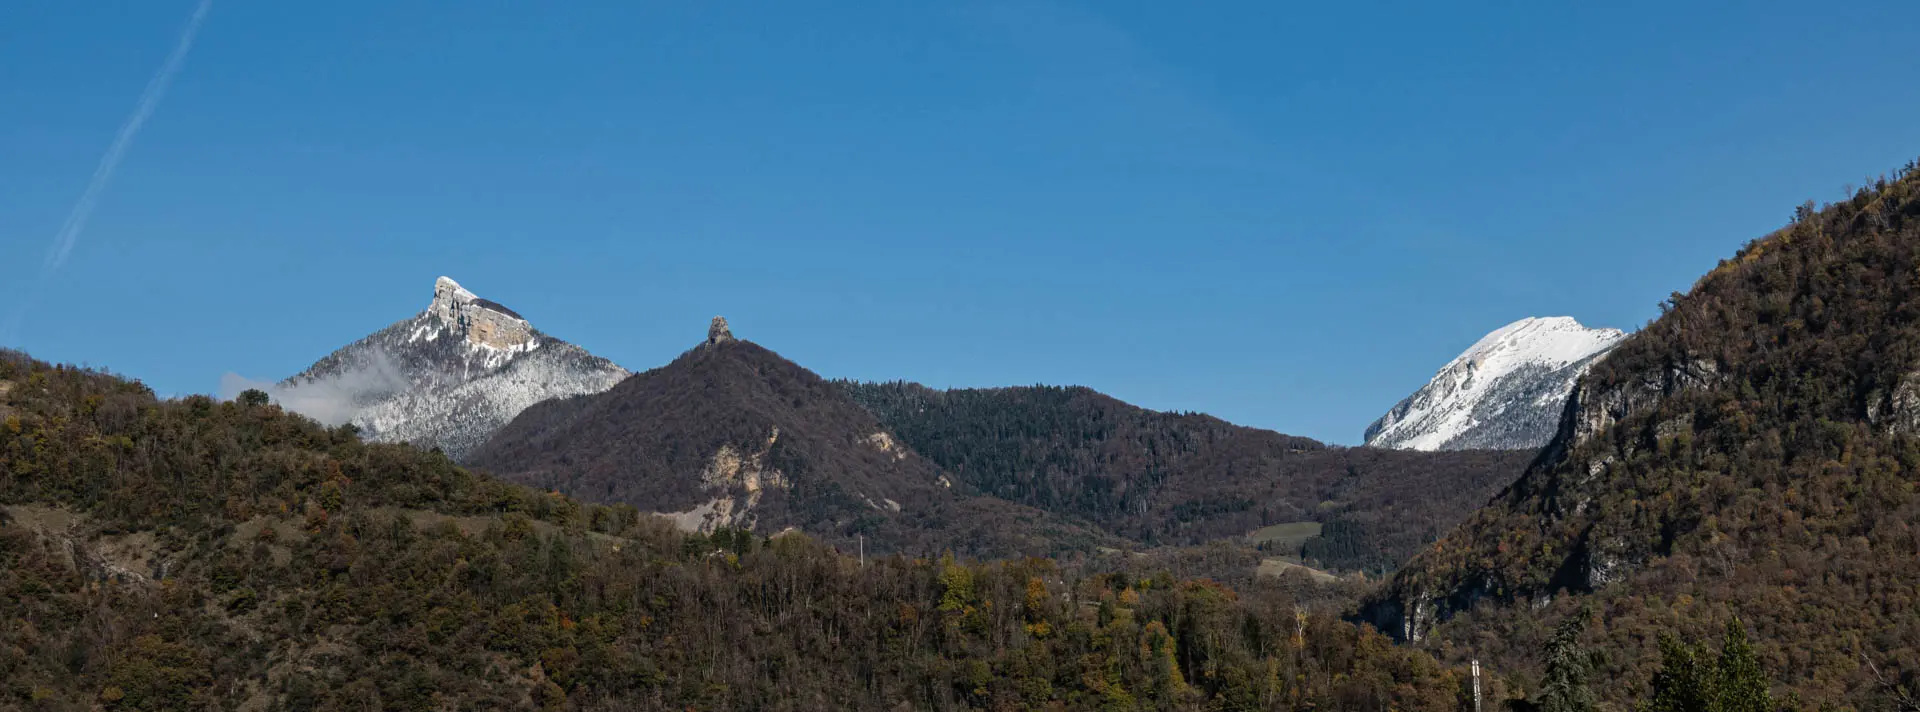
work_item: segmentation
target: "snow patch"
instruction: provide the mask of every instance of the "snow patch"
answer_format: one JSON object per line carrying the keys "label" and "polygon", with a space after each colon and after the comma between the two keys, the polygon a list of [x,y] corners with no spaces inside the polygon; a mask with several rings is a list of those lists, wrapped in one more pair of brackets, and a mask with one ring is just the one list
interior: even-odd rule
{"label": "snow patch", "polygon": [[446,276],[439,276],[436,281],[436,292],[447,291],[460,301],[469,302],[479,298],[476,294],[462,287],[454,280]]}

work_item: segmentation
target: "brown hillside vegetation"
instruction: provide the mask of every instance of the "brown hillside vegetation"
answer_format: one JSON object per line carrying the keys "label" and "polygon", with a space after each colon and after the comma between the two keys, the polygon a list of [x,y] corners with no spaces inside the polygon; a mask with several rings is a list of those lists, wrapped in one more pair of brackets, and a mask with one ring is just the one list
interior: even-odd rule
{"label": "brown hillside vegetation", "polygon": [[1323,567],[1381,572],[1392,569],[1489,500],[1520,473],[1533,453],[1512,451],[1419,452],[1331,447],[1310,439],[1236,425],[1203,414],[1158,412],[1134,406],[1084,387],[1032,387],[938,390],[911,383],[862,383],[836,382],[910,447],[979,491],[1044,510],[1095,522],[1124,537],[1150,544],[1186,545],[1244,535],[1267,526],[1295,522],[1324,522],[1321,536],[1307,542],[1305,554]]}
{"label": "brown hillside vegetation", "polygon": [[1281,586],[1226,587],[1159,574],[1078,575],[1041,558],[986,564],[891,556],[859,563],[801,536],[760,537],[733,530],[689,536],[625,506],[597,506],[469,473],[435,453],[361,442],[350,428],[328,429],[249,398],[223,404],[204,397],[160,402],[142,385],[93,371],[46,365],[0,350],[0,381],[12,382],[0,423],[0,709],[64,710],[721,710],[1202,709],[1439,710],[1461,707],[1464,673],[1340,620]]}
{"label": "brown hillside vegetation", "polygon": [[893,443],[880,423],[819,376],[750,341],[729,340],[695,347],[668,365],[635,375],[603,393],[542,402],[524,411],[470,458],[474,465],[510,480],[603,503],[625,503],[653,513],[694,512],[688,522],[718,510],[706,523],[770,533],[792,526],[851,550],[857,537],[864,537],[870,550],[933,554],[945,549],[984,555],[1049,554],[1121,543],[1091,529],[1024,507],[950,488],[938,466]]}
{"label": "brown hillside vegetation", "polygon": [[1620,683],[1603,691],[1615,701],[1647,688],[1657,633],[1674,632],[1701,639],[1737,614],[1753,628],[1762,662],[1807,701],[1861,709],[1890,709],[1900,689],[1920,691],[1920,324],[1920,174],[1912,166],[1822,210],[1803,205],[1790,226],[1752,243],[1665,305],[1662,316],[1623,344],[1579,383],[1554,445],[1503,497],[1409,563],[1369,613],[1383,627],[1462,656],[1471,652],[1524,670],[1552,624],[1580,605],[1597,605],[1603,624],[1586,633],[1590,643],[1612,651],[1603,672]]}

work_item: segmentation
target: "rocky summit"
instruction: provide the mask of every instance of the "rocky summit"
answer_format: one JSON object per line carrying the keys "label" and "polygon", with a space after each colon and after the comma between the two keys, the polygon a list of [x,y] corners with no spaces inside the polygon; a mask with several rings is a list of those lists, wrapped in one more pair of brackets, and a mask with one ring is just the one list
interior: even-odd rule
{"label": "rocky summit", "polygon": [[734,339],[728,323],[724,316],[715,316],[710,323],[706,344],[713,345],[728,342]]}
{"label": "rocky summit", "polygon": [[351,422],[370,439],[439,448],[459,460],[528,406],[545,399],[604,391],[631,374],[626,370],[577,346],[539,332],[524,317],[503,305],[480,297],[444,275],[436,280],[432,301],[425,310],[339,349],[273,389],[276,401],[326,422]]}

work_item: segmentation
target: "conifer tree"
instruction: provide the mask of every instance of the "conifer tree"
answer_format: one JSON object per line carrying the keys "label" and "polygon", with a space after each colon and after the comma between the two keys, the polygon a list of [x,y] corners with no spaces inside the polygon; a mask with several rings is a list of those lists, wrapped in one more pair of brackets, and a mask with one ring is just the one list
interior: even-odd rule
{"label": "conifer tree", "polygon": [[1711,665],[1703,665],[1699,651],[1670,634],[1663,634],[1659,640],[1662,662],[1661,668],[1655,675],[1652,682],[1652,695],[1643,712],[1710,712],[1714,710],[1713,679]]}
{"label": "conifer tree", "polygon": [[1586,615],[1582,613],[1568,618],[1560,624],[1549,647],[1545,675],[1542,685],[1541,712],[1591,712],[1594,708],[1594,696],[1588,685],[1588,678],[1591,668],[1591,659],[1577,640],[1584,629]]}
{"label": "conifer tree", "polygon": [[1717,659],[1706,645],[1689,645],[1668,634],[1660,638],[1662,666],[1652,681],[1652,695],[1642,708],[1643,712],[1772,712],[1776,705],[1769,692],[1770,680],[1762,669],[1741,621],[1736,617],[1728,623],[1721,651]]}
{"label": "conifer tree", "polygon": [[1760,666],[1742,623],[1737,617],[1728,622],[1726,636],[1718,663],[1717,706],[1716,712],[1771,712],[1773,704],[1769,691],[1769,681]]}

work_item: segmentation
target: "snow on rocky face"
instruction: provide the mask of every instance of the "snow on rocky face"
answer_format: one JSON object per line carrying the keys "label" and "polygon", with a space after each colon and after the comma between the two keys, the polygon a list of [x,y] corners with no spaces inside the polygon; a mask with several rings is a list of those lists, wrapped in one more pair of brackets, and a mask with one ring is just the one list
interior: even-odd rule
{"label": "snow on rocky face", "polygon": [[273,388],[273,397],[283,405],[326,422],[353,422],[368,439],[387,442],[410,442],[421,447],[439,447],[452,458],[460,459],[526,408],[544,399],[603,392],[631,374],[623,368],[569,343],[541,333],[512,309],[473,294],[445,276],[436,281],[433,300],[426,310],[338,350]]}
{"label": "snow on rocky face", "polygon": [[1530,449],[1544,446],[1555,433],[1566,399],[1577,379],[1627,335],[1618,329],[1589,329],[1569,317],[1526,318],[1492,332],[1441,369],[1427,385],[1399,403],[1365,430],[1365,441],[1368,446],[1426,451],[1472,449]]}

